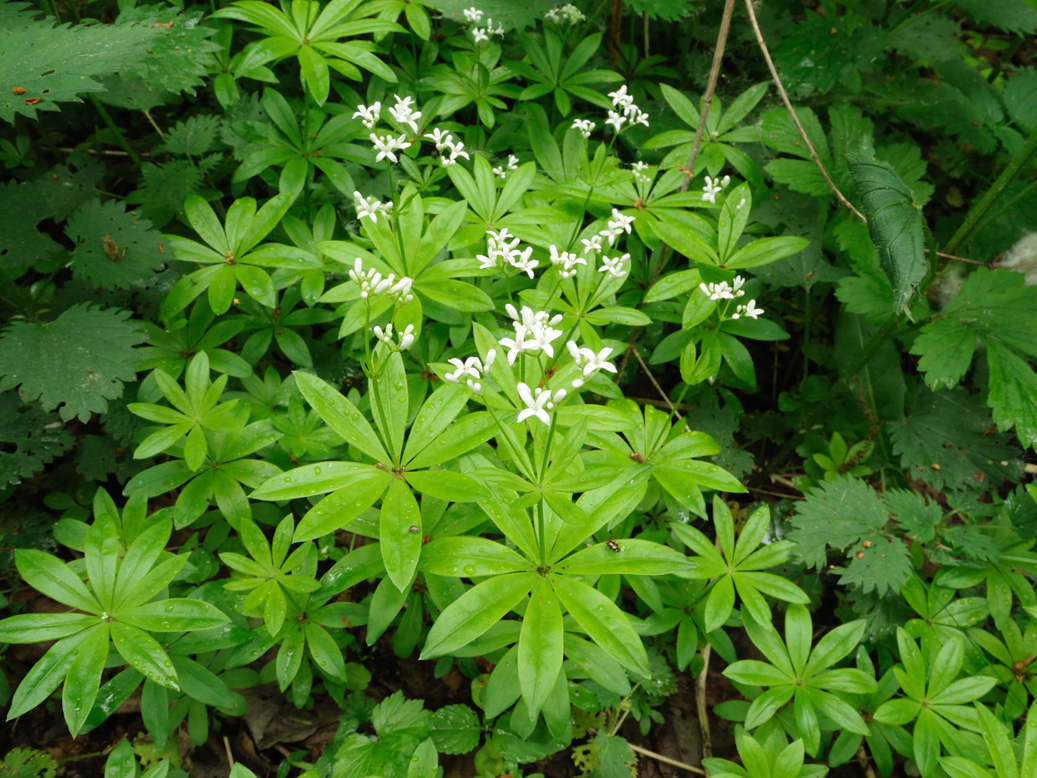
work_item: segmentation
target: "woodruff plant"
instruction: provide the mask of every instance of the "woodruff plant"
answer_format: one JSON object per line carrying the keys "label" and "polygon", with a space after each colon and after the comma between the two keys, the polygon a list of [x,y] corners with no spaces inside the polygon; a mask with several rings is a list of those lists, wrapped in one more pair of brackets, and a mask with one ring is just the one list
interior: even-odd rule
{"label": "woodruff plant", "polygon": [[[923,776],[1030,775],[1034,751],[1028,723],[1015,759],[1003,755],[1033,693],[1030,663],[1036,609],[1029,495],[1003,487],[1021,472],[1004,431],[1033,444],[1032,296],[1014,271],[979,269],[939,309],[922,298],[938,249],[911,199],[929,192],[917,148],[875,141],[862,108],[832,105],[828,132],[807,108],[797,128],[783,109],[766,109],[767,85],[700,105],[671,85],[644,89],[651,57],[615,73],[599,51],[604,36],[570,5],[549,13],[541,30],[521,35],[477,7],[434,23],[424,3],[288,1],[276,7],[246,0],[165,23],[168,8],[125,8],[106,45],[125,57],[128,82],[108,73],[110,107],[137,107],[163,139],[143,161],[98,100],[94,107],[139,170],[126,170],[146,219],[108,196],[121,185],[75,154],[39,180],[7,185],[19,250],[0,252],[3,298],[23,315],[0,338],[1,406],[19,418],[0,453],[19,462],[3,483],[24,478],[75,446],[79,470],[123,486],[125,509],[98,489],[91,514],[69,496],[54,534],[67,553],[18,548],[14,564],[24,581],[71,612],[18,614],[0,623],[4,643],[55,641],[13,692],[10,716],[26,715],[59,689],[70,732],[88,733],[140,689],[141,720],[161,748],[182,724],[196,745],[210,737],[210,718],[242,715],[247,687],[271,682],[299,708],[325,695],[348,713],[318,766],[295,754],[286,765],[338,776],[434,774],[440,754],[478,752],[478,770],[497,776],[589,735],[576,757],[588,774],[623,772],[635,759],[618,728],[628,713],[647,731],[678,670],[707,675],[712,652],[745,699],[725,701],[717,712],[735,722],[740,766],[719,758],[704,764],[726,775],[807,776],[870,753],[883,776],[910,758]],[[482,715],[462,704],[431,711],[398,693],[368,704],[365,651],[382,639],[398,655],[434,659],[437,676],[459,668]],[[811,457],[813,486],[789,512],[737,504],[754,460],[732,444],[740,430]],[[744,412],[736,393],[757,390],[767,347],[776,355],[767,386],[799,370],[782,318],[803,338],[801,385],[773,398],[780,413]],[[70,55],[56,66],[49,98],[56,103],[96,87],[97,60]],[[163,130],[163,101],[202,85],[207,66],[221,114],[195,110]],[[806,608],[821,596],[808,566],[852,595],[831,605],[845,624],[826,631]],[[831,183],[816,170],[815,157],[851,192],[868,224],[826,212]],[[817,296],[838,281],[834,354],[817,345]],[[845,408],[814,437],[809,407],[827,408],[841,392],[867,410],[864,429]],[[846,388],[811,369],[859,356],[868,382]],[[926,386],[907,388],[896,342],[917,356]],[[20,136],[0,148],[21,177],[34,147]],[[83,291],[88,285],[154,319],[142,325]],[[20,8],[3,12],[5,36],[29,34],[31,18]],[[89,44],[99,25],[51,28],[59,39]],[[0,116],[35,115],[41,96],[0,104]],[[990,373],[989,392],[959,389],[974,365]],[[981,91],[1002,76],[979,80],[951,71],[940,81]],[[64,224],[70,252],[34,228],[46,220]],[[109,768],[137,775],[132,748],[113,750]],[[1000,133],[1023,170],[1032,143]],[[145,377],[124,410],[118,401],[136,366]],[[767,661],[739,659],[741,628]],[[629,367],[643,371],[658,397],[646,398]],[[775,286],[806,286],[805,297],[768,294]],[[1018,102],[1007,87],[982,105]],[[847,37],[833,25],[812,46]],[[850,256],[836,269],[821,248]],[[762,160],[759,148],[798,158]],[[862,478],[880,474],[882,494]]]}

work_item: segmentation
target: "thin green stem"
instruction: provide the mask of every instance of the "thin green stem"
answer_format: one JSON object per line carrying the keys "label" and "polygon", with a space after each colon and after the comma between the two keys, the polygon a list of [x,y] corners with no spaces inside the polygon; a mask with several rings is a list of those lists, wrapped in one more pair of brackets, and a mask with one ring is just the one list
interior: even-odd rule
{"label": "thin green stem", "polygon": [[114,121],[107,109],[94,94],[89,94],[88,97],[102,119],[109,128],[115,135],[119,143],[133,162],[139,169],[143,169],[143,162],[137,153],[130,144],[122,130]]}
{"label": "thin green stem", "polygon": [[1003,194],[1005,190],[1018,175],[1037,150],[1037,130],[1030,134],[1023,147],[1019,150],[999,177],[967,215],[964,222],[947,244],[942,248],[945,253],[954,254],[973,234],[986,214],[991,210],[996,202]]}

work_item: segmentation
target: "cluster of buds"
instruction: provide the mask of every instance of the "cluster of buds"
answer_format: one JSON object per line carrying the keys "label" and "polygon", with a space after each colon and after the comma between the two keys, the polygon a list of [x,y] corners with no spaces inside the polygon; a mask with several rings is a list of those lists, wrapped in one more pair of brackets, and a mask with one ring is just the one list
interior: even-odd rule
{"label": "cluster of buds", "polygon": [[[464,144],[459,141],[454,141],[450,132],[446,132],[439,128],[435,128],[432,132],[430,136],[440,154],[441,166],[446,167],[456,164],[459,157],[470,159],[469,155],[464,149]],[[449,156],[444,152],[449,151]]]}
{"label": "cluster of buds", "polygon": [[758,318],[764,311],[764,310],[755,306],[756,301],[751,299],[747,305],[741,305],[737,306],[736,312],[730,316],[733,319],[737,319],[744,315],[754,319]]}
{"label": "cluster of buds", "polygon": [[632,170],[635,180],[646,184],[650,182],[650,178],[646,172],[650,165],[642,161],[638,161],[634,163]]}
{"label": "cluster of buds", "polygon": [[407,277],[402,277],[397,281],[393,273],[384,279],[379,271],[364,269],[361,258],[356,258],[354,266],[349,272],[350,279],[359,286],[361,299],[370,299],[371,295],[388,294],[396,305],[405,305],[413,299],[411,292],[413,281]]}
{"label": "cluster of buds", "polygon": [[744,278],[740,276],[736,276],[731,287],[725,280],[719,283],[700,283],[699,288],[710,300],[733,299],[744,296],[745,292],[742,288],[745,282]]}
{"label": "cluster of buds", "polygon": [[580,22],[585,21],[586,17],[577,7],[570,3],[548,11],[544,14],[544,19],[560,25],[567,23],[571,25]]}
{"label": "cluster of buds", "polygon": [[484,363],[476,355],[463,361],[458,358],[453,358],[448,361],[456,368],[453,372],[444,375],[444,379],[455,384],[465,379],[468,387],[474,394],[479,394],[482,389],[481,380],[489,371],[494,361],[496,354],[495,349],[489,349]]}
{"label": "cluster of buds", "polygon": [[383,203],[372,196],[365,198],[359,191],[355,191],[353,196],[358,218],[370,218],[372,222],[377,223],[378,213],[388,214],[392,209],[393,205],[391,201]]}
{"label": "cluster of buds", "polygon": [[604,122],[613,126],[617,134],[625,126],[631,126],[639,124],[649,127],[648,115],[642,111],[634,104],[632,96],[627,93],[627,88],[625,84],[618,90],[609,94],[615,110],[608,110],[608,119]]}
{"label": "cluster of buds", "polygon": [[589,139],[596,126],[595,122],[588,119],[576,119],[570,128],[579,130],[585,139]]}
{"label": "cluster of buds", "polygon": [[532,259],[532,246],[520,251],[518,247],[521,241],[509,233],[506,227],[497,232],[487,231],[488,250],[487,255],[476,255],[482,269],[496,268],[499,259],[503,259],[511,265],[528,274],[529,278],[533,278],[533,269],[539,265],[538,260]]}
{"label": "cluster of buds", "polygon": [[516,387],[520,398],[527,407],[519,412],[517,420],[520,423],[530,417],[534,417],[546,424],[550,424],[550,418],[547,412],[555,409],[555,406],[563,400],[567,394],[565,389],[561,389],[552,393],[549,389],[537,388],[531,391],[530,386],[520,381]]}
{"label": "cluster of buds", "polygon": [[518,158],[514,155],[509,155],[507,162],[505,164],[493,167],[492,172],[496,175],[503,179],[506,177],[507,173],[518,169]]}
{"label": "cluster of buds", "polygon": [[634,221],[634,217],[624,215],[618,209],[612,208],[612,217],[607,224],[607,228],[599,233],[603,237],[607,237],[610,247],[614,244],[617,237],[624,233],[631,234],[631,226]]}
{"label": "cluster of buds", "polygon": [[372,130],[376,125],[380,117],[381,106],[381,102],[376,102],[369,106],[359,105],[357,111],[353,114],[352,118],[361,118],[363,124],[368,130]]}
{"label": "cluster of buds", "polygon": [[392,116],[399,126],[408,125],[416,135],[419,131],[419,126],[418,121],[422,116],[422,112],[413,110],[411,106],[413,99],[410,97],[402,98],[398,95],[394,95],[396,101],[396,105],[389,108],[389,112]]}
{"label": "cluster of buds", "polygon": [[373,327],[373,331],[376,338],[387,346],[390,350],[397,351],[404,351],[410,348],[413,344],[415,340],[414,328],[413,324],[407,326],[402,333],[397,333],[398,337],[398,341],[394,340],[393,333],[393,325],[390,321],[386,326],[384,330],[377,325]]}
{"label": "cluster of buds", "polygon": [[369,137],[378,152],[375,162],[378,162],[387,157],[393,163],[398,162],[398,158],[394,152],[401,151],[411,146],[405,135],[401,135],[397,138],[387,135],[380,137],[371,132]]}
{"label": "cluster of buds", "polygon": [[730,177],[726,175],[719,179],[713,180],[708,174],[705,178],[705,185],[703,188],[703,200],[715,205],[716,199],[716,195],[720,193],[730,182]]}
{"label": "cluster of buds", "polygon": [[508,349],[508,365],[513,365],[519,353],[542,351],[552,358],[554,357],[553,341],[563,334],[561,330],[554,329],[555,325],[559,324],[562,318],[560,314],[552,317],[545,311],[534,311],[525,305],[519,313],[510,303],[505,306],[508,314],[511,318],[515,334],[515,338],[504,338],[499,341],[501,346]]}
{"label": "cluster of buds", "polygon": [[553,266],[560,266],[559,275],[560,279],[568,279],[577,273],[576,266],[581,265],[587,266],[586,259],[575,254],[565,251],[559,253],[558,248],[554,245],[550,245],[550,260]]}

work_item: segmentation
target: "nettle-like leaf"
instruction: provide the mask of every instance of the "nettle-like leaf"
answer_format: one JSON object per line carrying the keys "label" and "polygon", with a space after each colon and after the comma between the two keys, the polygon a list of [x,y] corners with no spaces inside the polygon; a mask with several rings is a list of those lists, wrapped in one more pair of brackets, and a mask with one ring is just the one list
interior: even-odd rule
{"label": "nettle-like leaf", "polygon": [[21,4],[7,3],[0,19],[0,60],[5,63],[5,88],[0,91],[0,118],[11,123],[18,114],[35,119],[38,111],[56,111],[60,102],[80,102],[80,94],[103,91],[104,87],[94,77],[112,74],[141,61],[145,55],[145,45],[155,37],[150,28],[132,24],[53,25],[52,20],[35,20],[36,12]]}
{"label": "nettle-like leaf", "polygon": [[979,398],[960,389],[938,392],[921,392],[910,415],[902,422],[891,422],[888,426],[894,453],[900,456],[902,468],[910,469],[910,475],[940,490],[978,492],[1021,477],[1019,450],[1012,445],[1009,436],[992,430],[992,419]]}
{"label": "nettle-like leaf", "polygon": [[165,150],[171,153],[197,157],[201,156],[211,150],[217,139],[222,120],[220,116],[213,114],[194,116],[179,122],[167,131],[164,141]]}
{"label": "nettle-like leaf", "polygon": [[1026,446],[1037,446],[1037,379],[1031,361],[1037,354],[1032,335],[1037,324],[1037,288],[1025,285],[1022,274],[1007,270],[992,271],[982,268],[969,275],[963,283],[960,293],[944,309],[922,328],[921,333],[912,346],[911,353],[921,356],[919,367],[925,374],[926,383],[932,388],[953,387],[959,383],[971,365],[977,340],[986,347],[990,375],[988,404],[993,410],[995,420],[1003,432],[1015,426],[1018,437]]}
{"label": "nettle-like leaf", "polygon": [[56,414],[47,413],[35,406],[26,406],[13,392],[0,393],[0,485],[15,484],[41,470],[47,464],[73,445],[74,441]]}
{"label": "nettle-like leaf", "polygon": [[91,284],[107,289],[128,288],[147,284],[165,261],[160,246],[161,235],[151,227],[151,223],[136,212],[125,210],[123,205],[114,200],[103,203],[96,199],[87,203],[69,218],[65,231],[67,236],[76,244],[71,263],[74,274]]}
{"label": "nettle-like leaf", "polygon": [[843,573],[840,583],[852,584],[866,591],[877,590],[881,594],[891,589],[896,591],[910,575],[912,570],[906,546],[896,537],[883,531],[889,519],[890,508],[864,481],[844,474],[807,492],[806,499],[797,505],[796,512],[790,519],[792,526],[788,536],[796,545],[795,556],[812,567],[820,568],[828,563],[827,548],[847,553],[848,565],[834,569]]}
{"label": "nettle-like leaf", "polygon": [[135,381],[139,358],[134,347],[145,339],[143,332],[136,322],[128,321],[129,312],[80,304],[67,310],[51,323],[15,322],[8,327],[0,338],[0,391],[18,387],[19,396],[28,401],[39,399],[42,408],[47,411],[59,407],[62,420],[67,421],[75,417],[85,422],[93,412],[106,412],[109,400],[121,397],[124,383]]}

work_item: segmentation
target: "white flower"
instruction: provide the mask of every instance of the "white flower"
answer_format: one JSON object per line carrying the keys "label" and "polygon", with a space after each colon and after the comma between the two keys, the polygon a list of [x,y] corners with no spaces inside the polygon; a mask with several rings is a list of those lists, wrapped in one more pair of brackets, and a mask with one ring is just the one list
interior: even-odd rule
{"label": "white flower", "polygon": [[[413,297],[411,293],[413,279],[406,277],[402,277],[399,281],[386,290],[388,294],[396,305],[404,305],[412,301]],[[389,282],[391,283],[393,277],[390,275]]]}
{"label": "white flower", "polygon": [[596,126],[595,122],[588,119],[583,120],[579,119],[576,119],[570,128],[579,130],[585,139],[588,139]]}
{"label": "white flower", "polygon": [[650,181],[650,177],[646,172],[649,168],[648,164],[642,161],[639,161],[634,163],[632,172],[635,179],[647,183]]}
{"label": "white flower", "polygon": [[588,239],[580,239],[586,253],[595,252],[600,252],[602,248],[602,236],[600,235],[595,235]]}
{"label": "white flower", "polygon": [[369,196],[365,199],[360,192],[354,191],[354,202],[357,212],[358,218],[371,218],[372,222],[377,223],[377,217],[379,213],[388,213],[392,208],[392,202],[382,203],[374,198],[373,196]]}
{"label": "white flower", "polygon": [[517,421],[521,422],[532,416],[546,424],[550,424],[550,418],[545,408],[552,399],[551,393],[538,387],[535,398],[528,385],[520,381],[516,387],[521,400],[526,404],[526,409],[520,411]]}
{"label": "white flower", "polygon": [[477,22],[483,17],[483,11],[473,6],[466,9],[463,12],[466,21],[471,22]]}
{"label": "white flower", "polygon": [[521,271],[527,273],[529,278],[533,279],[533,271],[539,264],[538,260],[531,259],[532,250],[531,246],[519,253],[510,253],[507,257],[508,262]]}
{"label": "white flower", "polygon": [[745,292],[741,289],[745,282],[744,278],[740,276],[736,276],[733,282],[733,290],[735,297],[740,297],[744,296]]}
{"label": "white flower", "polygon": [[619,108],[627,108],[633,105],[633,97],[627,93],[627,86],[625,84],[617,90],[607,94],[612,100],[614,107]]}
{"label": "white flower", "polygon": [[608,346],[596,354],[591,348],[584,348],[580,349],[580,354],[586,361],[583,367],[583,374],[585,378],[598,370],[603,369],[614,374],[618,371],[613,364],[606,361],[613,349]]}
{"label": "white flower", "polygon": [[558,24],[566,23],[573,24],[585,20],[586,18],[583,13],[576,8],[573,4],[568,4],[544,13],[544,19]]}
{"label": "white flower", "polygon": [[400,352],[409,349],[413,344],[415,340],[414,329],[414,325],[412,324],[407,326],[400,340],[399,348]]}
{"label": "white flower", "polygon": [[412,98],[410,97],[402,98],[398,95],[394,95],[396,102],[394,107],[389,108],[390,113],[399,125],[408,124],[416,134],[420,130],[417,121],[423,114],[419,111],[415,111],[411,108]]}
{"label": "white flower", "polygon": [[722,179],[716,180],[707,175],[705,178],[705,185],[703,188],[703,200],[710,202],[711,204],[715,204],[716,195],[720,193],[730,182],[730,177],[725,175]]}
{"label": "white flower", "polygon": [[637,106],[631,105],[623,112],[626,119],[631,125],[642,124],[647,127],[649,126],[648,115],[647,113],[640,110]]}
{"label": "white flower", "polygon": [[379,137],[372,133],[369,136],[375,147],[379,152],[376,157],[376,163],[387,157],[393,164],[399,161],[394,151],[403,150],[410,147],[411,143],[407,141],[405,136],[402,135],[398,138],[394,138],[390,135]]}
{"label": "white flower", "polygon": [[562,269],[558,273],[563,280],[572,277],[576,271],[575,269],[576,265],[587,265],[585,259],[575,254],[564,251],[559,254],[556,245],[550,245],[550,260],[553,265],[561,265]]}
{"label": "white flower", "polygon": [[438,151],[442,151],[443,149],[451,144],[451,133],[440,128],[434,128],[428,137],[433,141]]}
{"label": "white flower", "polygon": [[384,332],[381,327],[376,325],[372,328],[376,339],[388,345],[392,343],[392,334],[393,326],[391,322],[386,325]]}
{"label": "white flower", "polygon": [[553,343],[563,332],[554,328],[562,319],[561,314],[550,318],[547,312],[533,310],[525,305],[519,313],[510,303],[504,306],[513,323],[515,338],[504,338],[499,341],[501,345],[508,349],[508,362],[513,365],[518,354],[543,350],[550,357],[554,357]]}
{"label": "white flower", "polygon": [[490,40],[486,30],[482,28],[473,28],[472,33],[474,42],[477,43]]}
{"label": "white flower", "polygon": [[369,106],[359,105],[357,112],[354,113],[352,118],[362,117],[362,122],[367,129],[373,129],[379,119],[380,115],[381,106],[380,102],[376,102]]}
{"label": "white flower", "polygon": [[765,311],[763,309],[755,307],[755,300],[751,300],[747,305],[739,305],[731,318],[733,319],[737,319],[744,315],[756,319]]}
{"label": "white flower", "polygon": [[602,256],[601,261],[602,265],[598,268],[598,272],[606,272],[616,278],[622,277],[625,271],[624,264],[630,257],[629,253],[624,254],[610,259],[608,256]]}
{"label": "white flower", "polygon": [[610,246],[614,244],[616,238],[623,233],[631,234],[631,226],[634,221],[634,217],[624,215],[618,211],[618,209],[612,208],[612,218],[607,224],[606,230],[601,231],[599,234],[607,238]]}
{"label": "white flower", "polygon": [[450,147],[450,154],[449,161],[446,157],[441,158],[441,164],[445,167],[451,165],[456,164],[458,157],[463,157],[466,159],[470,159],[469,154],[464,150],[464,145],[462,142],[458,142]]}
{"label": "white flower", "polygon": [[619,113],[613,110],[608,110],[608,117],[605,121],[606,124],[613,125],[616,133],[619,133],[625,121],[625,117]]}
{"label": "white flower", "polygon": [[734,291],[726,281],[718,284],[714,283],[705,284],[700,282],[699,288],[709,299],[714,301],[724,299],[735,299]]}

